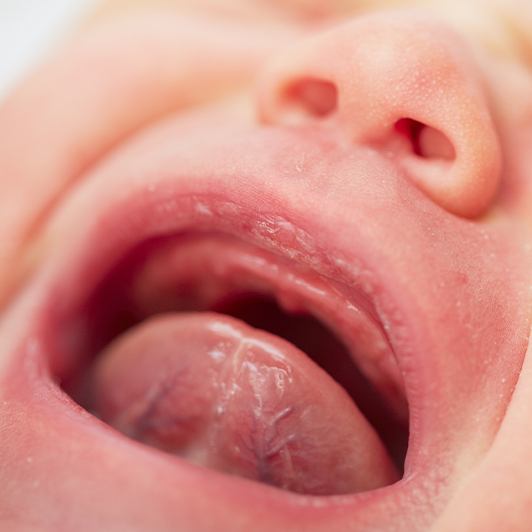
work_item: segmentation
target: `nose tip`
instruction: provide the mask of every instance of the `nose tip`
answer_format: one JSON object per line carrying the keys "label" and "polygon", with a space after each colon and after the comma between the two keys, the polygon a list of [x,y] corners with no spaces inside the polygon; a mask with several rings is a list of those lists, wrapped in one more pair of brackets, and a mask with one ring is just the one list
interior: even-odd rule
{"label": "nose tip", "polygon": [[281,125],[326,121],[341,129],[351,142],[370,146],[393,158],[409,180],[439,206],[458,216],[473,218],[485,213],[492,203],[499,185],[501,170],[501,150],[489,104],[479,73],[464,41],[451,30],[427,15],[413,12],[395,12],[361,17],[294,46],[275,59],[264,72],[258,89],[258,113],[263,122]]}

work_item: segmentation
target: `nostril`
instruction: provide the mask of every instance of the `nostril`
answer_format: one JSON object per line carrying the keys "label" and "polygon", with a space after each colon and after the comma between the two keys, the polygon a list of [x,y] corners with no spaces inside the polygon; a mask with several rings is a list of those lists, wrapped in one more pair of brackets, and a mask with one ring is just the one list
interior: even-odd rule
{"label": "nostril", "polygon": [[332,114],[336,111],[338,104],[338,90],[335,84],[327,80],[317,78],[308,77],[298,80],[288,85],[285,89],[282,95],[282,105],[292,118],[304,119],[313,118],[322,119]]}
{"label": "nostril", "polygon": [[404,118],[397,121],[395,125],[395,130],[407,139],[414,154],[425,159],[438,159],[446,161],[451,161],[455,159],[456,155],[454,147],[446,135],[442,132],[430,126],[416,120],[408,118]]}
{"label": "nostril", "polygon": [[392,162],[406,180],[439,207],[459,217],[478,218],[494,205],[502,178],[502,152],[489,95],[484,86],[482,71],[469,44],[447,26],[424,14],[405,11],[405,13],[367,14],[302,41],[267,65],[260,75],[257,98],[258,119],[263,123],[278,126],[323,126],[341,142],[368,148]]}
{"label": "nostril", "polygon": [[446,160],[453,160],[455,157],[455,150],[449,139],[440,131],[428,126],[423,126],[419,132],[418,139],[418,143],[419,155],[426,158],[434,158]]}

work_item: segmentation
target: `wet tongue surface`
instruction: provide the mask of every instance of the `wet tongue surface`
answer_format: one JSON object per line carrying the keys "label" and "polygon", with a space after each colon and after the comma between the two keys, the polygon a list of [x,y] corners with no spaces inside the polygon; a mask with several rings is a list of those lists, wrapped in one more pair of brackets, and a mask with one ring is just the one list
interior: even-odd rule
{"label": "wet tongue surface", "polygon": [[99,358],[92,377],[91,388],[95,412],[105,421],[134,439],[183,457],[195,463],[300,493],[317,494],[333,494],[363,491],[389,484],[397,479],[397,474],[380,440],[343,388],[301,351],[277,336],[255,329],[236,319],[214,313],[165,314],[147,321],[115,340]]}

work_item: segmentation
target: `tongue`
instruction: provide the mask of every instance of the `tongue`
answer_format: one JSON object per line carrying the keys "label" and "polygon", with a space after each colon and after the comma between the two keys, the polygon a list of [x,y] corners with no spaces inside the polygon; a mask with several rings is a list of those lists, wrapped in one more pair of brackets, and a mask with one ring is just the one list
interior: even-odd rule
{"label": "tongue", "polygon": [[95,369],[92,384],[95,411],[102,419],[132,438],[183,457],[195,463],[297,492],[311,494],[335,494],[363,491],[390,484],[397,479],[397,474],[379,438],[345,391],[331,377],[291,344],[271,334],[254,329],[234,318],[210,313],[194,314],[171,314],[151,319],[115,341],[102,356]]}

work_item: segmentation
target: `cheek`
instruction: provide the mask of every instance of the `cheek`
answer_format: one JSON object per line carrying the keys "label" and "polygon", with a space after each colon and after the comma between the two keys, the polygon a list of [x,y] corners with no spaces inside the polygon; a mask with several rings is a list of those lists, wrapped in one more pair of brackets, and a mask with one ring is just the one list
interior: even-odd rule
{"label": "cheek", "polygon": [[[27,250],[40,235],[42,227],[55,207],[89,168],[127,137],[150,123],[170,113],[208,102],[248,84],[262,59],[292,34],[286,27],[275,32],[275,40],[267,29],[260,33],[239,23],[182,15],[175,10],[146,9],[95,24],[71,40],[59,54],[34,73],[0,107],[0,158],[3,174],[11,177],[1,180],[2,208],[0,214],[0,226],[8,229],[9,237],[0,239],[0,304],[27,273],[28,265],[22,260],[34,252]],[[31,158],[23,155],[31,146]]]}
{"label": "cheek", "polygon": [[531,453],[532,422],[529,406],[532,400],[532,349],[529,345],[521,373],[505,418],[491,448],[476,471],[460,487],[437,523],[436,530],[447,531],[459,529],[507,529],[524,530],[528,528],[530,520],[529,512],[530,496],[532,492],[532,483],[529,466]]}
{"label": "cheek", "polygon": [[500,61],[493,62],[485,67],[494,103],[494,107],[503,150],[503,177],[500,193],[500,205],[504,211],[515,220],[521,219],[528,230],[532,225],[532,220],[530,215],[532,207],[532,155],[530,149],[532,141],[532,100],[530,96],[532,92],[532,77],[527,67],[517,63]]}

